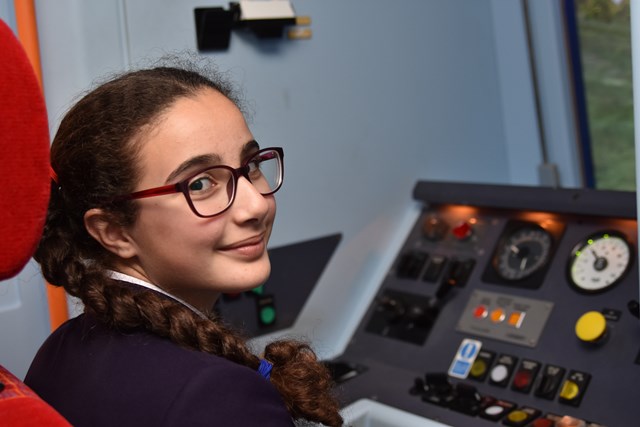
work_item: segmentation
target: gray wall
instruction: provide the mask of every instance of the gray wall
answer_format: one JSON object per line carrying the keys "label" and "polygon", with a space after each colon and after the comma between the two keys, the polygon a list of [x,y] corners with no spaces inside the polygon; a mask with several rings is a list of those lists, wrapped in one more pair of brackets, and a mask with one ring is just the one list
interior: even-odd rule
{"label": "gray wall", "polygon": [[[212,55],[221,68],[228,71],[243,88],[253,109],[251,128],[261,145],[282,145],[286,153],[286,184],[277,196],[279,214],[271,245],[287,244],[340,231],[345,236],[337,252],[291,333],[309,336],[323,356],[341,351],[418,212],[410,197],[413,184],[420,179],[537,185],[541,158],[521,4],[510,0],[407,0],[395,3],[376,0],[293,0],[296,13],[312,17],[312,40],[258,41],[248,34],[234,33],[229,51]],[[228,6],[228,2],[153,0],[36,0],[45,90],[52,132],[76,95],[99,77],[175,50],[196,49],[193,7]],[[547,129],[561,154],[550,159],[560,166],[563,186],[580,185],[569,121]],[[547,103],[565,108],[566,82],[553,80],[563,75],[563,59],[557,56],[543,60]],[[557,16],[556,1],[535,2],[541,50],[558,43]],[[0,331],[1,336],[18,332],[13,328]]]}

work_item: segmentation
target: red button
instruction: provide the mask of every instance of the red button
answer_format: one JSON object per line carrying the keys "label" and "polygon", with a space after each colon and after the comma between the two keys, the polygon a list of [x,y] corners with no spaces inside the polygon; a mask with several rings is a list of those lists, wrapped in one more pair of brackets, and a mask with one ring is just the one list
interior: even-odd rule
{"label": "red button", "polygon": [[529,386],[530,383],[532,378],[531,373],[530,371],[519,371],[514,375],[513,386],[518,389],[523,389]]}
{"label": "red button", "polygon": [[457,239],[462,240],[466,239],[471,236],[473,230],[472,229],[471,225],[467,222],[466,221],[461,223],[452,229],[452,233]]}
{"label": "red button", "polygon": [[552,427],[554,426],[554,422],[552,420],[544,418],[540,418],[532,422],[531,426],[534,427]]}
{"label": "red button", "polygon": [[473,314],[475,318],[484,318],[487,316],[488,312],[487,308],[485,306],[481,305],[477,307],[476,307]]}

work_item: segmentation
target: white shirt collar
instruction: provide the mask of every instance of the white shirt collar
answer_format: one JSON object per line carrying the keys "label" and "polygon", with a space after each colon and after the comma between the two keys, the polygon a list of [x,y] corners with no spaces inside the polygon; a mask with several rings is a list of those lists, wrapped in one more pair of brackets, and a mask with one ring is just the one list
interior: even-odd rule
{"label": "white shirt collar", "polygon": [[190,304],[183,300],[169,293],[155,285],[138,278],[119,272],[112,270],[107,270],[108,276],[113,279],[126,282],[147,288],[163,294],[179,302],[187,307],[203,318],[207,318],[207,316],[199,310]]}

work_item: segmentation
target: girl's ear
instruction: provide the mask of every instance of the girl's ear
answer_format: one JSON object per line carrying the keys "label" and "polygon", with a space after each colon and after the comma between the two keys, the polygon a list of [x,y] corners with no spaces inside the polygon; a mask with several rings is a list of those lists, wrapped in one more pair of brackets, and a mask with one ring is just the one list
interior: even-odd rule
{"label": "girl's ear", "polygon": [[124,259],[133,258],[136,254],[136,248],[124,227],[116,223],[111,215],[98,208],[94,208],[87,211],[84,216],[84,224],[89,234],[105,248],[112,253]]}

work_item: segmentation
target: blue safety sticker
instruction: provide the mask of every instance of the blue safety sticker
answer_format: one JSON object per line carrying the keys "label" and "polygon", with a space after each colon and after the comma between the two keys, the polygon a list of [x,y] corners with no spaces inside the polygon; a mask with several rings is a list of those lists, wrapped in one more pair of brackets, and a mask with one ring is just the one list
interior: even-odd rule
{"label": "blue safety sticker", "polygon": [[483,344],[480,341],[471,339],[463,339],[451,364],[449,369],[448,374],[453,377],[462,379],[466,379]]}

